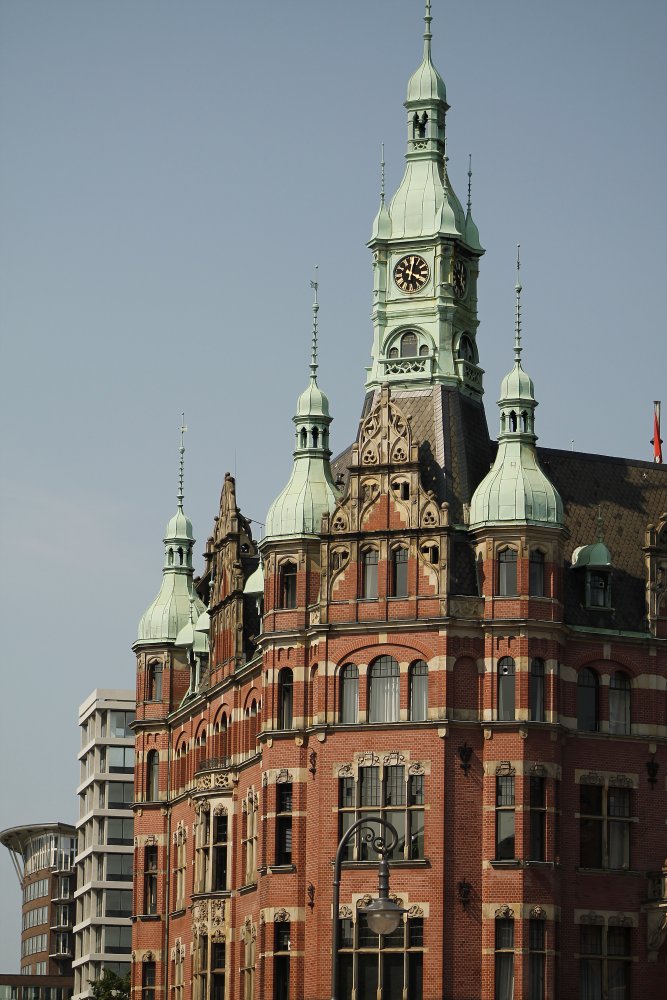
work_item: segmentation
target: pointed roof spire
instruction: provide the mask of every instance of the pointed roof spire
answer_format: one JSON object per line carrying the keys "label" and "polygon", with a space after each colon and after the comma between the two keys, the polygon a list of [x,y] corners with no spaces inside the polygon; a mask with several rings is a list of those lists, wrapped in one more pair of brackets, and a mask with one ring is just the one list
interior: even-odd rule
{"label": "pointed roof spire", "polygon": [[469,216],[471,213],[471,180],[472,176],[471,161],[472,158],[469,152],[469,158],[468,181],[468,189],[467,212]]}
{"label": "pointed roof spire", "polygon": [[516,363],[520,363],[522,350],[521,345],[521,298],[522,286],[520,280],[520,244],[517,244],[517,254],[516,263],[517,277],[515,287],[516,296],[515,319],[515,346],[514,350]]}
{"label": "pointed roof spire", "polygon": [[381,201],[381,205],[384,205],[385,201],[385,158],[384,142],[381,145],[381,188],[380,193]]}
{"label": "pointed roof spire", "polygon": [[315,264],[315,280],[311,280],[310,285],[314,290],[313,315],[313,324],[310,367],[311,375],[311,382],[316,383],[318,365],[317,360],[318,338],[318,313],[319,309],[318,298],[318,293],[319,283],[317,279],[318,275],[318,266]]}
{"label": "pointed roof spire", "polygon": [[179,510],[183,511],[183,505],[184,493],[183,489],[184,483],[184,455],[185,451],[184,440],[184,434],[187,430],[187,427],[184,422],[184,412],[182,412],[182,420],[180,430],[180,446],[179,451],[180,455],[179,464],[179,488],[177,496],[177,501]]}
{"label": "pointed roof spire", "polygon": [[424,39],[424,60],[431,61],[431,38],[432,40],[431,25],[432,20],[431,11],[431,4],[430,0],[425,0],[425,12],[424,16],[425,28],[423,37]]}

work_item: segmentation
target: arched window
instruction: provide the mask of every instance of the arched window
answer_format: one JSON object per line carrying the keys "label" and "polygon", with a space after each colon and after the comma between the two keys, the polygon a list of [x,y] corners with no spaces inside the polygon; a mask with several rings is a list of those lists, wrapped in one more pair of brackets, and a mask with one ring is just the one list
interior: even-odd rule
{"label": "arched window", "polygon": [[392,550],[392,596],[397,597],[406,597],[408,593],[408,548],[400,547]]}
{"label": "arched window", "polygon": [[301,448],[307,448],[307,433],[306,428],[302,428],[300,432],[300,444]]}
{"label": "arched window", "polygon": [[358,667],[352,663],[348,663],[343,668],[340,675],[340,722],[344,724],[354,724],[358,722],[358,699],[359,677]]}
{"label": "arched window", "polygon": [[500,551],[498,558],[498,591],[500,596],[517,596],[517,552],[513,549],[508,548]]}
{"label": "arched window", "polygon": [[529,687],[530,713],[530,717],[532,721],[543,722],[545,718],[544,695],[545,665],[541,658],[533,658],[531,662],[531,667]]}
{"label": "arched window", "polygon": [[417,660],[410,666],[409,675],[409,705],[411,721],[426,721],[428,712],[428,667],[425,661]]}
{"label": "arched window", "polygon": [[161,701],[162,697],[162,686],[163,664],[157,661],[152,661],[148,666],[147,688],[146,701]]}
{"label": "arched window", "polygon": [[577,726],[580,731],[595,732],[599,727],[599,682],[597,674],[589,668],[583,668],[579,673],[577,683]]}
{"label": "arched window", "polygon": [[401,338],[400,349],[401,357],[415,357],[418,353],[418,344],[417,335],[412,331],[407,331]]}
{"label": "arched window", "polygon": [[476,355],[472,340],[468,335],[464,334],[460,337],[458,349],[458,357],[470,363],[476,363]]}
{"label": "arched window", "polygon": [[171,566],[174,564],[174,553],[173,548],[169,548],[168,553],[168,565]]}
{"label": "arched window", "polygon": [[179,565],[183,566],[184,558],[184,553],[183,549],[180,545],[177,551],[179,559]]}
{"label": "arched window", "polygon": [[611,678],[609,694],[609,729],[611,733],[620,734],[631,734],[631,688],[630,679],[624,671],[616,671]]}
{"label": "arched window", "polygon": [[317,427],[313,427],[311,432],[312,434],[312,444],[313,448],[318,448],[319,442],[319,431]]}
{"label": "arched window", "polygon": [[146,759],[146,801],[157,801],[159,798],[159,758],[157,750],[150,750]]}
{"label": "arched window", "polygon": [[419,356],[424,357],[428,356],[430,352],[428,347],[426,344],[422,344],[419,348]]}
{"label": "arched window", "polygon": [[544,553],[536,549],[532,549],[530,555],[529,580],[529,592],[530,596],[541,597],[545,596],[544,581],[545,583],[545,558]]}
{"label": "arched window", "polygon": [[229,735],[227,714],[223,712],[214,730],[214,751],[216,756],[223,758],[227,758],[229,753],[228,744],[228,739]]}
{"label": "arched window", "polygon": [[503,657],[498,664],[498,721],[513,721],[515,718],[515,665],[514,660],[510,657]]}
{"label": "arched window", "polygon": [[291,729],[293,725],[293,671],[289,668],[285,668],[280,671],[278,681],[278,692],[279,710],[278,725],[280,729]]}
{"label": "arched window", "polygon": [[365,599],[376,599],[378,596],[378,568],[379,554],[377,549],[367,549],[362,554],[362,597]]}
{"label": "arched window", "polygon": [[287,561],[281,565],[280,574],[280,607],[284,609],[292,609],[297,607],[297,567],[295,563],[291,561]]}
{"label": "arched window", "polygon": [[388,353],[388,358],[393,359],[398,358],[399,356],[399,352],[398,347],[395,346],[391,348],[390,349]]}
{"label": "arched window", "polygon": [[511,432],[517,432],[517,417],[516,412],[512,410],[509,414],[509,428]]}
{"label": "arched window", "polygon": [[256,741],[258,733],[258,705],[257,701],[253,699],[248,714],[248,749],[250,754],[254,754],[256,750]]}
{"label": "arched window", "polygon": [[399,720],[400,690],[399,684],[400,678],[399,666],[396,660],[389,656],[381,656],[372,663],[369,670],[369,722],[394,722]]}

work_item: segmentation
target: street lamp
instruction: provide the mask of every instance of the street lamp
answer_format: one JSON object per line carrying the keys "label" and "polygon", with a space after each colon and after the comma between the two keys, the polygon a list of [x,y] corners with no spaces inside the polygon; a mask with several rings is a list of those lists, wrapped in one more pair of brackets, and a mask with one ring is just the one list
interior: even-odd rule
{"label": "street lamp", "polygon": [[[362,827],[368,828],[363,838],[368,841],[380,857],[378,865],[378,895],[364,910],[370,929],[378,935],[389,935],[396,929],[405,910],[389,898],[389,865],[387,858],[398,844],[398,833],[392,824],[380,816],[363,818],[355,823],[348,829],[339,842],[336,854],[334,867],[333,898],[332,953],[331,1000],[338,1000],[338,956],[340,935],[339,930],[339,903],[342,860],[344,849],[354,834]],[[384,835],[377,832],[378,825],[389,834],[390,841],[386,844]]]}

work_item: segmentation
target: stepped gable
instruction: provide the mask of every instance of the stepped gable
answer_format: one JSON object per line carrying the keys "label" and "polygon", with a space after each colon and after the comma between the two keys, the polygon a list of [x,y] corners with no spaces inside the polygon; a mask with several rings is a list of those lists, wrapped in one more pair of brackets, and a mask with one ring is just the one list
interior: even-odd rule
{"label": "stepped gable", "polygon": [[[391,397],[409,420],[413,441],[417,444],[422,487],[426,490],[433,490],[439,503],[446,501],[449,505],[452,524],[463,523],[463,505],[468,504],[475,488],[487,472],[494,455],[494,446],[489,438],[485,413],[481,404],[461,394],[457,389],[437,385],[429,389],[408,391],[392,390]],[[354,445],[351,445],[331,462],[334,480],[341,476],[346,483]],[[379,391],[365,396],[360,423],[360,428],[379,396]]]}
{"label": "stepped gable", "polygon": [[565,544],[566,565],[571,564],[573,549],[596,540],[599,507],[604,540],[611,553],[613,562],[612,587],[612,609],[593,612],[582,607],[580,582],[575,571],[565,569],[566,622],[587,626],[645,632],[647,627],[646,578],[644,547],[648,523],[656,524],[667,509],[667,469],[655,463],[553,449],[539,448],[540,462],[561,495],[565,508],[565,525],[569,535]]}

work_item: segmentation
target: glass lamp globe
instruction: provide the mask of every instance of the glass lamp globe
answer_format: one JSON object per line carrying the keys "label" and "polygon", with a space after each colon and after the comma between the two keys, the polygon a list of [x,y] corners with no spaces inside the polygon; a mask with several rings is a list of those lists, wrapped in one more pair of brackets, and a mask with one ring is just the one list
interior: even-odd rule
{"label": "glass lamp globe", "polygon": [[388,898],[375,898],[363,911],[366,916],[368,924],[373,933],[380,935],[391,934],[397,927],[405,910]]}

